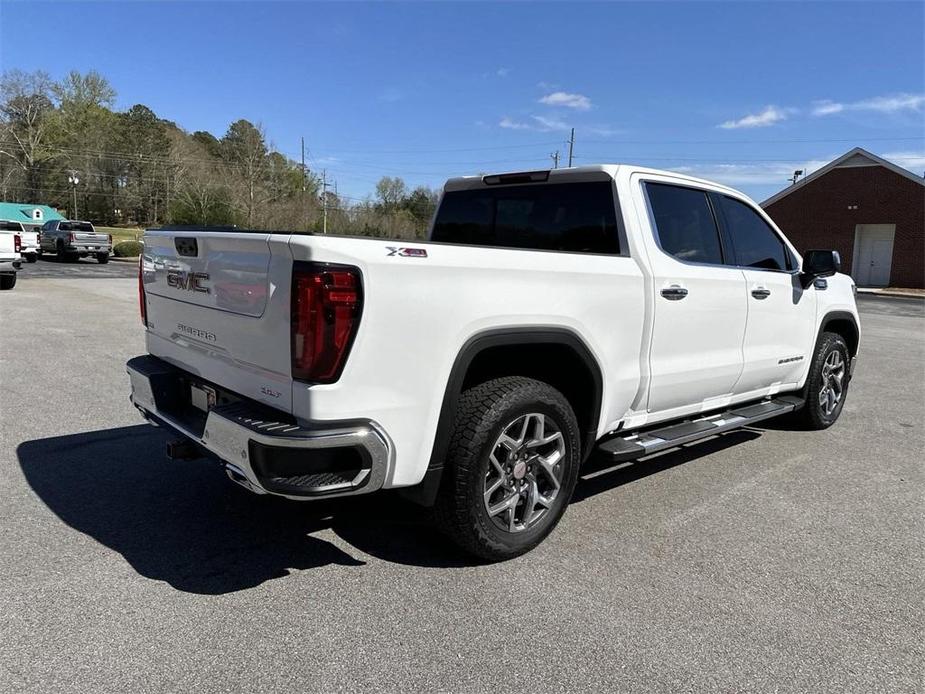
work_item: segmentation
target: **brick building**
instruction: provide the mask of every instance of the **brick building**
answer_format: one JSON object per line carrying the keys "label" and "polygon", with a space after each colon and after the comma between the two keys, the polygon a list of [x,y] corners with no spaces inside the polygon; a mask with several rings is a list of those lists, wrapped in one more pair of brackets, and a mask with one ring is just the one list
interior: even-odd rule
{"label": "brick building", "polygon": [[861,148],[854,149],[763,202],[762,206],[801,252],[813,248],[838,250],[841,255],[843,271],[850,273],[859,286],[884,286],[925,288],[925,179]]}

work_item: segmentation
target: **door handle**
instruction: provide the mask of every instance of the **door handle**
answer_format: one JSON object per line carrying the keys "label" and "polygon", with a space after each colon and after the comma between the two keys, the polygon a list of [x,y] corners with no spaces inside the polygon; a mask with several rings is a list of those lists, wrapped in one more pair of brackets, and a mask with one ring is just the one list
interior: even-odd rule
{"label": "door handle", "polygon": [[770,290],[764,287],[757,287],[751,291],[752,296],[757,299],[761,300],[765,299],[770,296],[771,293]]}
{"label": "door handle", "polygon": [[674,301],[684,299],[688,294],[688,290],[678,285],[672,285],[669,287],[663,288],[660,293],[664,297],[669,300]]}

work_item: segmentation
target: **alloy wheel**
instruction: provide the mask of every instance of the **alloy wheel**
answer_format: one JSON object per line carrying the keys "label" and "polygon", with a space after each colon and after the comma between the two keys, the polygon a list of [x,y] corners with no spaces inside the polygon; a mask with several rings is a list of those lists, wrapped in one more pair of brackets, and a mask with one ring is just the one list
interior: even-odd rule
{"label": "alloy wheel", "polygon": [[489,463],[484,482],[484,504],[490,518],[502,530],[513,533],[526,530],[536,525],[549,511],[560,492],[563,472],[562,462],[566,452],[565,440],[559,427],[553,419],[541,413],[529,413],[519,417],[503,428],[489,454]]}
{"label": "alloy wheel", "polygon": [[826,416],[831,416],[838,406],[844,391],[845,361],[838,349],[833,349],[826,358],[822,371],[822,385],[818,395],[820,407]]}

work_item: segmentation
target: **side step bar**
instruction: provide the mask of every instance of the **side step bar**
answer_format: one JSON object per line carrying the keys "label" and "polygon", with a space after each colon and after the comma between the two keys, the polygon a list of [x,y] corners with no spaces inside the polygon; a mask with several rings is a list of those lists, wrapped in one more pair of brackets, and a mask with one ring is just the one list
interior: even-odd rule
{"label": "side step bar", "polygon": [[626,435],[612,438],[598,445],[597,449],[617,462],[633,460],[664,450],[673,448],[797,410],[803,405],[803,399],[794,395],[785,395],[732,409],[713,413],[699,418],[666,425],[662,425],[658,428],[636,431]]}

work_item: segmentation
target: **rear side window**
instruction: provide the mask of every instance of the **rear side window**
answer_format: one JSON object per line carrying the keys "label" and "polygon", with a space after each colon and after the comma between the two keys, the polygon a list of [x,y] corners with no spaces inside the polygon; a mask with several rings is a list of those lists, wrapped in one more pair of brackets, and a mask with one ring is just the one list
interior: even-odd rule
{"label": "rear side window", "polygon": [[19,222],[5,221],[0,221],[0,230],[9,231],[22,231],[23,229]]}
{"label": "rear side window", "polygon": [[645,184],[660,246],[667,253],[684,262],[721,264],[723,259],[719,233],[707,192],[691,188],[651,182]]}
{"label": "rear side window", "polygon": [[612,184],[608,181],[489,187],[444,193],[430,240],[438,242],[513,248],[608,254],[620,254]]}
{"label": "rear side window", "polygon": [[738,200],[722,195],[720,201],[727,234],[731,239],[737,265],[754,268],[785,271],[791,268],[790,255],[783,242],[759,214],[748,205]]}

